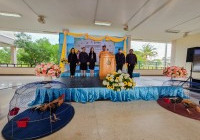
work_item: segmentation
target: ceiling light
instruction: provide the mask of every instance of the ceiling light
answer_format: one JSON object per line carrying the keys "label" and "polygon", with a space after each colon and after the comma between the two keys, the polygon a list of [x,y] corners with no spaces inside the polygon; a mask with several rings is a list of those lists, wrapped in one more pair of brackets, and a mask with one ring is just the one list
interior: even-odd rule
{"label": "ceiling light", "polygon": [[106,26],[111,26],[111,23],[109,22],[96,21],[95,20],[95,25]]}
{"label": "ceiling light", "polygon": [[0,12],[0,16],[14,17],[19,17],[17,18],[22,17],[20,14],[7,12]]}
{"label": "ceiling light", "polygon": [[42,31],[43,33],[52,34],[58,34],[60,32],[50,31]]}
{"label": "ceiling light", "polygon": [[133,39],[130,41],[142,41],[144,39],[139,39],[141,38],[137,39]]}
{"label": "ceiling light", "polygon": [[164,32],[171,33],[179,33],[181,31],[177,30],[171,30],[169,29]]}

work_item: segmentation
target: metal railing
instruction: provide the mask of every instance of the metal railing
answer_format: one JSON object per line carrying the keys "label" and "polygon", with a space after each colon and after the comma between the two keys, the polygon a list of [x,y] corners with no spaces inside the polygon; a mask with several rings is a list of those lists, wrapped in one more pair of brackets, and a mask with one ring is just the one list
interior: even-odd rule
{"label": "metal railing", "polygon": [[9,67],[22,68],[34,68],[35,66],[36,65],[26,64],[10,64],[6,63],[2,63],[1,62],[0,67]]}
{"label": "metal railing", "polygon": [[142,70],[157,70],[161,69],[161,70],[165,68],[167,66],[171,65],[169,64],[171,63],[167,63],[165,67],[165,64],[164,63],[158,62],[143,61],[138,61],[137,65],[136,65],[135,69]]}

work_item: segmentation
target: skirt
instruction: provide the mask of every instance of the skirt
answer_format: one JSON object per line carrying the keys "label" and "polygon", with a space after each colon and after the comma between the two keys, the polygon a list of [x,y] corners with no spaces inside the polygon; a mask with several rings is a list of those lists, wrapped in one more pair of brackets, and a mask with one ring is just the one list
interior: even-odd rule
{"label": "skirt", "polygon": [[95,62],[90,62],[89,67],[90,70],[94,70],[95,64]]}
{"label": "skirt", "polygon": [[81,63],[80,66],[80,70],[87,70],[87,63]]}

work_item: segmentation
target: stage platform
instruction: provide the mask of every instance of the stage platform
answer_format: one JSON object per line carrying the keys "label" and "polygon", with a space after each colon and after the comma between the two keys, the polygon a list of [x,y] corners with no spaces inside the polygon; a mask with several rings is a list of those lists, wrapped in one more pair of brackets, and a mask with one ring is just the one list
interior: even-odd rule
{"label": "stage platform", "polygon": [[67,85],[65,86],[68,88],[88,88],[99,87],[103,87],[102,82],[103,81],[98,78],[100,77],[75,77],[73,78],[68,77],[64,78],[60,78],[59,81]]}
{"label": "stage platform", "polygon": [[188,96],[184,94],[184,91],[182,87],[178,86],[137,86],[134,88],[130,90],[123,90],[118,92],[108,89],[102,85],[102,81],[97,77],[83,77],[85,78],[79,77],[71,78],[67,77],[69,78],[60,78],[60,80],[59,81],[66,84],[66,88],[38,88],[36,91],[35,99],[28,105],[31,106],[41,104],[50,100],[53,100],[59,97],[60,95],[65,94],[65,101],[71,102],[71,101],[83,103],[90,102],[98,101],[99,100],[110,100],[114,102],[124,102],[136,100],[145,100],[147,101],[152,100],[156,100],[161,97],[171,97],[178,96],[184,98],[188,98]]}
{"label": "stage platform", "polygon": [[[70,77],[70,71],[66,71],[62,73],[61,76],[62,77]],[[81,77],[82,75],[81,76],[81,71],[80,70],[76,70],[75,77]],[[94,75],[95,77],[99,77],[99,70],[94,70]],[[140,77],[140,73],[133,73],[133,77]],[[90,77],[90,72],[88,69],[86,72],[86,77]]]}

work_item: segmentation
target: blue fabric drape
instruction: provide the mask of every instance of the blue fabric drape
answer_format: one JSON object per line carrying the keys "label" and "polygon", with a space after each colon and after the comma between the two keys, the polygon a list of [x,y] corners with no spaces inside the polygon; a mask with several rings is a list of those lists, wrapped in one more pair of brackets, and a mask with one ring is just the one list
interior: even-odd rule
{"label": "blue fabric drape", "polygon": [[137,100],[147,100],[145,101],[152,100],[156,100],[161,96],[178,96],[184,98],[188,98],[184,93],[183,89],[182,87],[170,86],[152,86],[150,87],[135,87],[134,89],[128,90],[123,90],[119,92],[114,91],[106,88],[69,88],[51,89],[39,88],[36,90],[36,94],[35,99],[28,105],[31,106],[41,104],[45,102],[51,101],[59,97],[60,95],[65,94],[65,101],[72,101],[84,103],[89,102],[93,102],[100,99],[105,100],[110,100],[114,102],[123,102]]}

